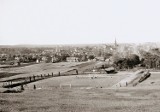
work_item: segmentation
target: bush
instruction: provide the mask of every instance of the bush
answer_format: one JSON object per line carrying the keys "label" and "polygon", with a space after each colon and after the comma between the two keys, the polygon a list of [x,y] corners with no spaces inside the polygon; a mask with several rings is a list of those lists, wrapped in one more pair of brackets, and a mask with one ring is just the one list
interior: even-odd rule
{"label": "bush", "polygon": [[90,55],[89,54],[88,59],[92,60],[96,57],[94,55]]}

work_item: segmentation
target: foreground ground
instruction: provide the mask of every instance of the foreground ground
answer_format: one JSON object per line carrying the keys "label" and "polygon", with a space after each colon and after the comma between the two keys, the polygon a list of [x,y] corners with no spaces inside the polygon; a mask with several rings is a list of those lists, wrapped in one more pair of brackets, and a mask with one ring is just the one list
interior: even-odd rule
{"label": "foreground ground", "polygon": [[[152,73],[151,77],[145,81],[134,87],[113,88],[112,86],[121,80],[126,77],[133,72],[120,72],[117,74],[109,74],[111,75],[103,74],[95,74],[81,75],[67,76],[55,77],[32,83],[25,86],[25,91],[21,93],[0,93],[0,111],[5,112],[17,112],[21,111],[26,112],[30,111],[41,112],[159,112],[160,108],[160,73],[156,72],[157,73]],[[47,70],[44,66],[40,69],[46,69],[46,72],[53,71],[53,66],[54,65],[48,65],[50,69]],[[28,68],[21,70],[16,67],[17,72],[26,72],[30,73]],[[42,66],[43,65],[36,65],[32,71],[38,73],[38,66]],[[37,89],[35,90],[33,89],[33,85],[36,85]],[[12,70],[10,68],[10,72],[14,72]],[[17,75],[13,77],[19,77]],[[63,69],[67,67],[62,68]],[[24,75],[26,74],[21,74]]]}

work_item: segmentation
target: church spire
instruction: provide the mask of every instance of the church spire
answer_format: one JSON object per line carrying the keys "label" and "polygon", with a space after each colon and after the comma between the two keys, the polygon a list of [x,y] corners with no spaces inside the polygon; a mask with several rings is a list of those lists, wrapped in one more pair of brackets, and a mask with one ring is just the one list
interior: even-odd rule
{"label": "church spire", "polygon": [[115,49],[118,45],[115,37]]}

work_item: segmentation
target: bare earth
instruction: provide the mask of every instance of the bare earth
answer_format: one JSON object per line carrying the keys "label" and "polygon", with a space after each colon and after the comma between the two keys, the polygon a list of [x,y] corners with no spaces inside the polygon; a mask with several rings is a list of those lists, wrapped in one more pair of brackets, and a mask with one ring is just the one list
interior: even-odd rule
{"label": "bare earth", "polygon": [[[66,76],[54,77],[36,82],[29,84],[25,86],[25,91],[21,93],[0,93],[0,111],[5,112],[21,112],[19,111],[26,112],[159,112],[160,108],[160,72],[151,72],[151,77],[146,80],[135,87],[126,87],[116,88],[112,86],[117,83],[121,80],[128,76],[132,72],[120,72],[117,74],[94,74],[80,75]],[[83,71],[84,68],[91,67],[92,63],[87,64],[81,63],[60,63],[56,64],[48,63],[39,64],[22,67],[14,68],[5,68],[0,70],[3,72],[12,72],[21,73],[23,74],[16,75],[8,78],[11,79],[17,77],[25,76],[29,76],[41,74],[47,74],[53,72],[55,73],[61,71],[66,71],[74,68],[78,68]],[[34,83],[38,89],[34,90],[33,91],[33,87]],[[7,78],[0,79],[1,80],[9,79]]]}

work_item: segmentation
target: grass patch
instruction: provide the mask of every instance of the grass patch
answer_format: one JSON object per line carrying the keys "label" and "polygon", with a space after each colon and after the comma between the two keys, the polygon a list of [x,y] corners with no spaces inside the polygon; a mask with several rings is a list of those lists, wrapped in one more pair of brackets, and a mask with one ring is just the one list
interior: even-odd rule
{"label": "grass patch", "polygon": [[13,76],[21,74],[22,73],[13,73],[4,72],[0,73],[0,78],[10,77]]}

